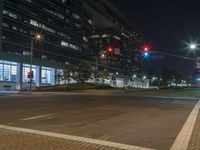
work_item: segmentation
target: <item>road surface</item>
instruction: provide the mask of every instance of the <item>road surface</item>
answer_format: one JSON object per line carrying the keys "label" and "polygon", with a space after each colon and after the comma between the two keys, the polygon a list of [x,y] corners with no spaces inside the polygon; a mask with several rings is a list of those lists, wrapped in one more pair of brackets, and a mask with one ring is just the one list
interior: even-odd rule
{"label": "road surface", "polygon": [[[141,148],[166,150],[171,149],[186,122],[192,111],[199,101],[197,90],[189,91],[143,92],[135,93],[129,92],[125,93],[121,92],[109,93],[98,92],[76,93],[36,93],[31,95],[23,94],[22,95],[0,96],[0,149],[45,149],[72,149],[123,149],[123,146],[132,149]],[[200,120],[198,114],[191,137],[189,138],[188,149],[194,149],[198,148],[199,139],[200,133],[198,121]],[[71,135],[73,139],[68,139]],[[80,140],[76,140],[77,136]]]}

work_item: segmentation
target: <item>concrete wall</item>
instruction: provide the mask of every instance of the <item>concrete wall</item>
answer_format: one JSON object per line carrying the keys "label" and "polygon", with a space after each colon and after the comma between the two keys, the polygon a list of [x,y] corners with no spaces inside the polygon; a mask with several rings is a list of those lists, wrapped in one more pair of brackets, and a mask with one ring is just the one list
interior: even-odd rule
{"label": "concrete wall", "polygon": [[[16,83],[10,82],[0,82],[0,91],[1,91],[12,90],[10,91],[16,90]],[[9,86],[9,88],[4,87],[6,86]]]}
{"label": "concrete wall", "polygon": [[[13,91],[18,90],[16,88],[17,84],[13,82],[0,81],[0,91]],[[28,91],[29,89],[29,83],[22,83],[22,85],[21,90]],[[40,84],[40,86],[48,86],[51,84]],[[32,84],[32,89],[36,88],[36,84]]]}
{"label": "concrete wall", "polygon": [[137,81],[129,82],[129,84],[127,84],[131,87],[136,88],[149,88],[150,87],[149,84],[149,80],[144,80],[146,81]]}

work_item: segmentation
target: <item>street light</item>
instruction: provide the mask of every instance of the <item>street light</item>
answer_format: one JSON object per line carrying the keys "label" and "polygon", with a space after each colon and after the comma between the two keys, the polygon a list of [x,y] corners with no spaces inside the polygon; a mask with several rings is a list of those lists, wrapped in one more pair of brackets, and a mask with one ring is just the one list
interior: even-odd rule
{"label": "street light", "polygon": [[190,46],[190,50],[191,49],[193,50],[197,48],[197,45],[195,44],[191,44]]}
{"label": "street light", "polygon": [[101,54],[101,59],[104,59],[106,57],[105,54]]}
{"label": "street light", "polygon": [[31,46],[30,61],[30,66],[29,79],[30,79],[29,82],[29,87],[30,93],[32,90],[32,83],[33,73],[32,68],[33,54],[33,48],[34,40],[41,40],[42,38],[42,36],[41,35],[37,33],[34,37],[31,38]]}
{"label": "street light", "polygon": [[145,76],[143,76],[143,79],[146,80],[148,78]]}

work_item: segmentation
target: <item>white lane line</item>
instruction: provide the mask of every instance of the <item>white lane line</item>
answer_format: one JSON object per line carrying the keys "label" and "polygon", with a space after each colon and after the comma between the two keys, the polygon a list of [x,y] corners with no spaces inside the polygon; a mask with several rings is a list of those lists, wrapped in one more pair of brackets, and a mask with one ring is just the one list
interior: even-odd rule
{"label": "white lane line", "polygon": [[192,111],[184,125],[177,137],[173,144],[171,148],[171,150],[187,150],[189,142],[190,139],[194,128],[195,124],[200,108],[200,100],[195,106]]}
{"label": "white lane line", "polygon": [[180,99],[193,100],[197,100],[200,98],[191,97],[183,96],[185,97],[181,96],[183,97],[179,96],[152,96],[152,98],[156,98],[167,99]]}
{"label": "white lane line", "polygon": [[37,119],[51,116],[56,114],[57,113],[53,113],[51,114],[47,114],[35,116],[21,119],[21,120],[25,121]]}
{"label": "white lane line", "polygon": [[114,148],[130,150],[153,150],[153,149],[142,147],[130,145],[113,142],[111,142],[95,139],[82,137],[69,135],[62,134],[58,133],[54,133],[45,131],[41,131],[37,130],[23,128],[0,125],[1,130],[2,129],[15,131],[20,132],[29,133],[38,135],[47,136],[58,138],[62,138],[63,139],[76,141],[99,145],[106,146]]}

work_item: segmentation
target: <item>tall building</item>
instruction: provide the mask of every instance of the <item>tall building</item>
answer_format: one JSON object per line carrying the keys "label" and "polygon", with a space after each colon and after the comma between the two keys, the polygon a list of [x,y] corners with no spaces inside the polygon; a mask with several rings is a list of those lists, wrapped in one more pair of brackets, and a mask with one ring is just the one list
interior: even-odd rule
{"label": "tall building", "polygon": [[[140,71],[140,57],[138,57],[140,53],[139,50],[144,41],[141,36],[137,33],[130,27],[126,21],[125,17],[112,5],[111,1],[107,0],[95,0],[97,1],[89,0],[85,0],[83,4],[85,8],[93,15],[91,16],[95,28],[95,32],[91,35],[91,39],[90,43],[94,55],[98,56],[99,63],[105,65],[120,69],[123,74],[130,77],[134,74]],[[118,72],[118,70],[116,69],[115,70],[109,69],[113,72]]]}
{"label": "tall building", "polygon": [[96,56],[97,54],[99,63],[121,69],[123,73],[130,76],[136,73],[140,70],[140,57],[138,57],[139,51],[138,52],[140,44],[141,46],[142,40],[138,38],[140,36],[136,34],[138,33],[132,32],[132,33],[125,30],[108,29],[104,29],[97,32],[95,32],[95,34],[91,36],[91,43],[93,43],[93,49]]}
{"label": "tall building", "polygon": [[[143,41],[138,34],[133,31],[127,24],[123,16],[112,4],[109,0],[25,0],[1,0],[0,3],[0,54],[0,89],[10,86],[20,89],[27,86],[29,81],[28,74],[31,65],[31,46],[33,49],[33,58],[32,62],[33,78],[33,86],[47,85],[56,83],[55,76],[62,68],[64,63],[78,63],[82,60],[88,60],[90,61],[93,56],[99,58],[99,54],[106,53],[105,45],[111,44],[115,52],[114,55],[108,55],[107,59],[99,61],[106,67],[113,66],[111,67],[120,69],[127,74],[131,74],[137,67],[135,59],[136,54],[132,51]],[[37,41],[34,37],[39,33],[43,39]],[[98,34],[99,38],[95,38]]]}
{"label": "tall building", "polygon": [[[88,59],[91,54],[89,47],[88,38],[91,29],[91,19],[84,13],[81,0],[9,0],[1,0],[0,8],[1,6],[0,20],[2,25],[0,28],[1,41],[0,39],[0,81],[9,82],[18,82],[18,89],[22,89],[22,83],[26,83],[30,80],[27,77],[30,66],[30,57],[31,41],[34,40],[33,47],[33,69],[34,75],[33,82],[38,86],[41,84],[54,84],[54,76],[57,72],[58,68],[63,68],[60,66],[66,62],[74,63],[82,59]],[[40,34],[43,39],[39,41],[32,39],[36,34]]]}

